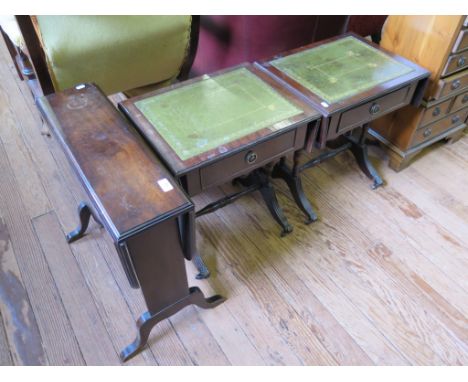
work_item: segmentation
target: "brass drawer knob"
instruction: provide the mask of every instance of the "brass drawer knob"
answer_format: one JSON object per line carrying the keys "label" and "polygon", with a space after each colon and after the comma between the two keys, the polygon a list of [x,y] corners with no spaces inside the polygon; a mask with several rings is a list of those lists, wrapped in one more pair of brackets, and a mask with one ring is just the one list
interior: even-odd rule
{"label": "brass drawer knob", "polygon": [[432,133],[432,129],[430,128],[426,128],[423,133],[424,138],[425,138],[429,137]]}
{"label": "brass drawer knob", "polygon": [[379,112],[380,110],[380,105],[376,103],[373,103],[370,108],[369,110],[370,114],[374,115],[375,114]]}
{"label": "brass drawer knob", "polygon": [[453,116],[451,120],[452,120],[452,124],[455,124],[459,122],[460,120],[460,116],[458,115],[454,115],[456,116]]}
{"label": "brass drawer knob", "polygon": [[463,56],[459,58],[457,62],[457,67],[461,67],[465,65],[466,61],[465,57]]}
{"label": "brass drawer knob", "polygon": [[258,157],[256,153],[252,151],[250,151],[246,154],[245,159],[245,160],[248,164],[252,164],[255,163]]}
{"label": "brass drawer knob", "polygon": [[432,114],[434,117],[439,115],[441,111],[439,106],[435,107],[432,113]]}
{"label": "brass drawer knob", "polygon": [[461,83],[460,80],[457,80],[453,82],[451,86],[452,90],[454,90],[460,87]]}
{"label": "brass drawer knob", "polygon": [[463,104],[468,102],[468,94],[465,94],[463,98],[462,97],[462,102]]}

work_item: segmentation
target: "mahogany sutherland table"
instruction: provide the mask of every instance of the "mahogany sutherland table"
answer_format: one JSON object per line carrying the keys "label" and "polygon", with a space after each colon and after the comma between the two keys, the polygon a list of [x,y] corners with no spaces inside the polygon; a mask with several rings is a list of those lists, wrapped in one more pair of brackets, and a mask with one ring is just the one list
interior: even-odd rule
{"label": "mahogany sutherland table", "polygon": [[[411,103],[416,104],[420,102],[430,72],[399,56],[389,53],[378,46],[353,34],[346,34],[287,52],[255,65],[279,81],[308,103],[319,110],[323,116],[318,137],[308,136],[309,140],[305,146],[310,153],[313,146],[322,149],[328,147],[332,149],[324,153],[304,164],[299,165],[299,157],[301,150],[296,151],[293,170],[289,168],[283,159],[275,168],[272,176],[284,178],[293,194],[303,193],[299,176],[300,172],[348,149],[352,151],[360,168],[373,182],[373,189],[378,187],[384,183],[368,159],[365,137],[369,122],[381,116]],[[317,218],[306,197],[294,198],[302,202],[298,205],[306,215],[309,222]]]}
{"label": "mahogany sutherland table", "polygon": [[260,192],[270,212],[282,228],[282,235],[291,232],[292,228],[278,203],[274,190],[269,180],[270,174],[265,166],[303,148],[307,137],[315,134],[320,113],[261,70],[249,64],[244,64],[237,67],[206,75],[153,92],[123,101],[119,106],[127,115],[190,196],[197,194],[208,188],[236,179],[245,189],[214,202],[197,212],[197,216],[212,212],[248,193],[256,190]]}
{"label": "mahogany sutherland table", "polygon": [[138,335],[134,342],[121,352],[123,362],[137,353],[146,343],[151,330],[158,323],[191,303],[204,308],[213,308],[225,300],[218,295],[205,299],[199,287],[188,287],[184,258],[192,259],[195,247],[194,206],[169,173],[118,111],[98,88],[90,84],[83,84],[70,89],[38,99],[38,106],[65,152],[90,198],[90,205],[82,202],[79,207],[80,226],[66,237],[70,243],[82,237],[86,231],[91,215],[106,228],[113,239],[122,264],[132,288],[141,288],[148,309],[137,321]]}

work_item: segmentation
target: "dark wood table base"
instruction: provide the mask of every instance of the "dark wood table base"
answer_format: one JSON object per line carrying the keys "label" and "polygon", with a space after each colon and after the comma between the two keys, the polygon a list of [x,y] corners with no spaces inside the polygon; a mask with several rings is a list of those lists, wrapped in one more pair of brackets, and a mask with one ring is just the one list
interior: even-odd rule
{"label": "dark wood table base", "polygon": [[368,146],[366,142],[366,137],[369,127],[368,123],[361,128],[359,139],[357,139],[351,135],[345,136],[347,140],[351,143],[350,149],[354,156],[360,168],[369,179],[373,180],[372,189],[376,189],[384,184],[384,182],[370,161],[368,157]]}
{"label": "dark wood table base", "polygon": [[[287,166],[285,158],[282,158],[280,162],[275,166],[272,172],[272,178],[278,178],[283,179],[286,183],[297,205],[306,216],[305,224],[309,224],[317,220],[318,218],[305,194],[303,190],[302,183],[299,173],[293,169],[297,169],[296,165],[292,169]],[[295,162],[299,157],[299,150],[294,156]]]}
{"label": "dark wood table base", "polygon": [[270,175],[265,168],[260,168],[243,177],[237,178],[233,181],[248,188],[255,187],[260,192],[265,203],[270,213],[282,229],[280,234],[282,237],[292,232],[293,228],[288,221],[279,203],[273,186],[270,181]]}
{"label": "dark wood table base", "polygon": [[156,324],[165,319],[168,318],[187,306],[192,305],[192,304],[204,309],[210,309],[215,307],[225,301],[225,298],[219,295],[215,295],[209,298],[205,298],[201,290],[197,287],[191,287],[185,297],[171,305],[166,307],[160,311],[155,313],[147,312],[143,313],[136,322],[138,333],[136,339],[129,345],[121,351],[120,356],[121,360],[124,362],[136,355],[147,343],[148,338],[151,331]]}
{"label": "dark wood table base", "polygon": [[[333,142],[329,142],[327,146],[332,149],[324,153],[299,166],[298,172],[302,172],[306,169],[313,167],[349,149],[354,156],[359,167],[369,179],[373,181],[371,188],[375,189],[383,185],[384,183],[382,179],[368,158],[368,144],[366,140],[367,133],[369,129],[369,124],[367,123],[358,128],[354,129],[353,131],[343,135]],[[353,133],[358,132],[357,137]]]}
{"label": "dark wood table base", "polygon": [[305,170],[316,166],[325,161],[349,149],[353,154],[359,167],[369,179],[373,181],[371,188],[375,189],[383,185],[384,182],[368,158],[368,145],[366,141],[366,136],[369,126],[366,124],[361,127],[358,139],[351,134],[344,135],[341,144],[301,165],[299,160],[301,155],[301,150],[295,152],[294,157],[294,162],[292,170],[286,163],[285,158],[282,158],[272,171],[272,177],[282,179],[285,181],[297,205],[306,217],[305,224],[309,224],[317,220],[317,216],[310,202],[303,191],[302,182],[300,177],[300,173]]}
{"label": "dark wood table base", "polygon": [[246,176],[233,179],[233,184],[237,185],[241,185],[245,188],[238,192],[226,196],[207,205],[195,213],[197,218],[198,217],[211,213],[232,203],[244,196],[253,192],[258,191],[260,192],[271,214],[281,227],[282,228],[281,237],[292,232],[292,227],[289,223],[277,199],[275,191],[270,181],[270,176],[266,167],[255,170]]}
{"label": "dark wood table base", "polygon": [[[190,305],[195,305],[205,309],[210,309],[215,307],[225,301],[224,297],[217,295],[206,298],[201,290],[197,287],[186,287],[186,281],[175,278],[168,282],[171,290],[186,290],[186,295],[175,302],[169,305],[160,304],[154,294],[160,288],[154,288],[157,286],[166,288],[169,285],[162,285],[157,282],[145,282],[144,277],[138,281],[145,295],[145,290],[152,289],[150,293],[152,295],[151,302],[147,302],[148,306],[163,307],[158,311],[148,311],[142,314],[138,319],[136,323],[138,334],[134,341],[120,352],[120,357],[123,363],[128,360],[140,352],[146,345],[150,334],[155,325],[186,307]],[[90,217],[93,216],[99,224],[101,224],[86,202],[80,202],[78,209],[80,224],[78,228],[66,235],[67,241],[70,243],[76,241],[84,236],[89,224]],[[197,278],[206,278],[210,275],[208,269],[199,255],[194,255],[193,260],[200,273]],[[181,262],[176,260],[171,262],[177,263]]]}
{"label": "dark wood table base", "polygon": [[[280,234],[282,237],[292,232],[293,228],[287,219],[280,205],[276,196],[276,192],[270,180],[273,175],[269,173],[267,167],[263,167],[255,170],[245,176],[233,179],[233,184],[245,187],[241,191],[228,195],[213,202],[205,206],[196,212],[196,218],[213,212],[230,204],[242,197],[256,191],[260,192],[265,203],[269,211],[275,220],[280,226],[282,230]],[[205,279],[209,277],[210,273],[202,258],[198,255],[194,255],[192,261],[198,270],[197,279]],[[304,203],[308,202],[303,193],[299,197],[305,198]],[[301,178],[297,178],[299,182]]]}

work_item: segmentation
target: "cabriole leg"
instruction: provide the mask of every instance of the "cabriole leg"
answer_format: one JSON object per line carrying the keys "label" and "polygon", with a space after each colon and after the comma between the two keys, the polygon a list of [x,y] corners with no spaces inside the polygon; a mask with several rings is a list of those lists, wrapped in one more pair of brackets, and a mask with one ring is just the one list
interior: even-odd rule
{"label": "cabriole leg", "polygon": [[384,182],[370,161],[368,156],[367,145],[365,141],[365,137],[368,127],[366,123],[362,128],[359,140],[356,140],[352,137],[347,137],[352,144],[350,149],[354,156],[360,168],[369,179],[373,180],[372,189],[375,189],[383,185]]}
{"label": "cabriole leg", "polygon": [[310,202],[303,191],[302,182],[299,174],[294,174],[294,171],[289,168],[283,158],[274,168],[272,174],[272,178],[279,178],[283,179],[286,183],[297,205],[306,216],[305,224],[309,224],[317,220],[317,216]]}
{"label": "cabriole leg", "polygon": [[275,220],[282,228],[281,235],[282,237],[293,231],[292,227],[289,223],[277,199],[275,191],[269,179],[268,173],[264,169],[259,169],[254,171],[245,177],[235,179],[233,183],[239,183],[246,187],[251,187],[256,184],[268,209]]}

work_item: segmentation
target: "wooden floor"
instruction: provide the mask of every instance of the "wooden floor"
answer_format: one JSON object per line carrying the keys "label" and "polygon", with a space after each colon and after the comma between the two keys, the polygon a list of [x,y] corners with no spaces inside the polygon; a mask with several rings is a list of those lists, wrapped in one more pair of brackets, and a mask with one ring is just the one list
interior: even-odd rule
{"label": "wooden floor", "polygon": [[[212,271],[212,278],[201,282],[194,280],[195,270],[192,264],[187,264],[191,285],[199,285],[206,293],[219,292],[229,299],[216,309],[205,311],[191,306],[157,326],[150,337],[150,345],[128,365],[407,365],[468,365],[468,135],[454,145],[440,144],[420,157],[410,168],[398,174],[388,169],[386,156],[378,149],[373,150],[372,159],[388,183],[384,187],[372,192],[369,180],[359,171],[351,156],[346,153],[306,173],[304,179],[306,191],[320,217],[319,222],[306,226],[283,183],[277,182],[279,198],[295,231],[284,239],[279,237],[279,228],[269,216],[258,195],[248,196],[220,211],[199,219],[197,236],[199,249]],[[5,47],[0,45],[0,364],[101,365],[119,365],[118,353],[135,335],[134,321],[145,308],[140,292],[129,287],[109,236],[93,222],[86,237],[70,246],[65,242],[64,233],[76,227],[76,204],[85,196],[57,143],[40,132],[46,131],[25,84],[18,79]],[[228,187],[194,198],[199,206],[227,191]]]}

